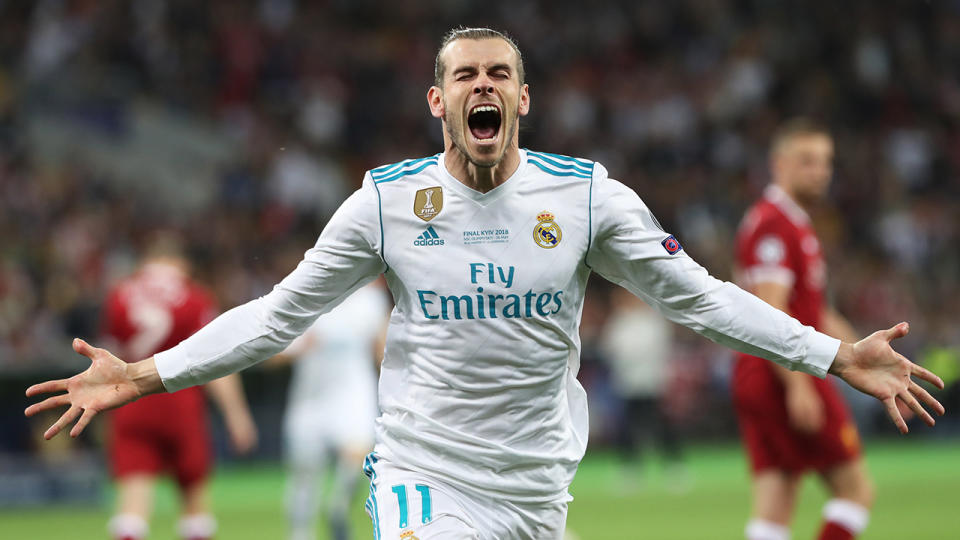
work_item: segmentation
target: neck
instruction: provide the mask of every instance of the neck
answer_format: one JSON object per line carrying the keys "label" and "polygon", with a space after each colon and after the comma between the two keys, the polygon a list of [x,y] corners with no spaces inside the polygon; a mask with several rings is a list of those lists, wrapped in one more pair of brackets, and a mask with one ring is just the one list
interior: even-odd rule
{"label": "neck", "polygon": [[507,148],[502,158],[495,164],[489,167],[479,166],[471,162],[452,142],[447,142],[444,163],[448,172],[464,185],[481,193],[486,193],[500,185],[513,175],[520,163],[520,155],[518,146],[515,142]]}
{"label": "neck", "polygon": [[793,202],[809,213],[811,209],[811,202],[801,197],[799,197],[797,193],[786,184],[781,182],[774,182],[787,196]]}

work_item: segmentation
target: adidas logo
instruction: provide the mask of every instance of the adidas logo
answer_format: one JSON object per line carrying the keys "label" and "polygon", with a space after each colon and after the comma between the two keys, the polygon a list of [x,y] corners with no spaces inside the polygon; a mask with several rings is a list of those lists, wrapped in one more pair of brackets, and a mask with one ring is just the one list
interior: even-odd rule
{"label": "adidas logo", "polygon": [[424,233],[418,236],[414,242],[414,246],[435,246],[444,245],[444,240],[439,238],[439,236],[432,226],[428,226]]}

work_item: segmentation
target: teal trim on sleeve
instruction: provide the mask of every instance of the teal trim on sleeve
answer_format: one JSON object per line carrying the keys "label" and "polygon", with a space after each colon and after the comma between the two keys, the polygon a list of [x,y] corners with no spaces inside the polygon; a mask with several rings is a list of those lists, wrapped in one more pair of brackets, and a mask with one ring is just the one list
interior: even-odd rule
{"label": "teal trim on sleeve", "polygon": [[389,265],[385,259],[385,240],[383,223],[382,212],[382,201],[381,194],[376,182],[374,182],[374,186],[377,193],[378,201],[378,214],[380,226],[381,239],[380,254],[386,268],[385,272],[391,270]]}
{"label": "teal trim on sleeve", "polygon": [[557,176],[570,176],[587,179],[592,177],[594,163],[589,161],[560,155],[532,151],[527,149],[527,161],[549,174]]}
{"label": "teal trim on sleeve", "polygon": [[584,262],[588,268],[592,269],[587,261],[588,256],[592,245],[592,190],[594,178],[593,179],[596,163],[594,166],[590,178],[588,201],[588,242],[586,252],[584,258]]}
{"label": "teal trim on sleeve", "polygon": [[570,171],[559,171],[549,168],[548,166],[532,156],[528,156],[528,162],[534,165],[548,174],[555,176],[571,176],[585,179],[590,178],[590,175],[583,173],[578,170]]}
{"label": "teal trim on sleeve", "polygon": [[379,167],[370,171],[371,177],[376,184],[391,182],[406,176],[420,172],[429,166],[438,164],[438,155],[440,154],[424,158],[405,160],[395,164]]}
{"label": "teal trim on sleeve", "polygon": [[564,160],[572,161],[581,166],[587,168],[591,168],[596,164],[588,160],[563,155],[555,154],[544,152],[533,152],[542,156],[547,156],[559,159]]}
{"label": "teal trim on sleeve", "polygon": [[409,159],[375,168],[371,170],[372,176],[381,178],[389,175],[401,168],[413,165],[432,158],[433,156],[416,159]]}

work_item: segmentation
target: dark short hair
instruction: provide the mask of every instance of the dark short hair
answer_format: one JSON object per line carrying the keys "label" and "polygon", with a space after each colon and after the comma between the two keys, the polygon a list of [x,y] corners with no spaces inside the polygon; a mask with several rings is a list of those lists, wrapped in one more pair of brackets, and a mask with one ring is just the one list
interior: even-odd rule
{"label": "dark short hair", "polygon": [[821,135],[829,138],[832,137],[830,130],[826,125],[814,119],[807,117],[794,117],[781,124],[774,133],[771,140],[770,150],[771,154],[777,153],[783,146],[796,137],[816,135]]}
{"label": "dark short hair", "polygon": [[479,40],[484,39],[501,39],[508,43],[516,53],[517,59],[517,72],[520,84],[524,84],[525,78],[525,74],[521,52],[514,40],[504,33],[488,28],[476,28],[458,27],[450,30],[446,33],[436,54],[434,75],[435,77],[434,84],[438,87],[442,88],[443,78],[446,68],[441,58],[441,54],[448,44],[456,40],[465,39]]}

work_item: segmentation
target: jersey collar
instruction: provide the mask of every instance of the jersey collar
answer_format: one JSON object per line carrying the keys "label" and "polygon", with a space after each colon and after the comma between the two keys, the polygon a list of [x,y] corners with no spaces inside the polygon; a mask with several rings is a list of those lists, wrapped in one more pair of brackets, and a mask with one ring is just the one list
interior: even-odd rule
{"label": "jersey collar", "polygon": [[799,205],[781,188],[774,184],[769,184],[764,191],[764,198],[776,206],[791,221],[798,226],[810,224],[811,220],[806,211]]}
{"label": "jersey collar", "polygon": [[474,201],[480,205],[485,206],[500,198],[504,195],[515,190],[520,182],[522,173],[525,169],[527,162],[527,155],[525,150],[520,149],[520,162],[515,172],[502,183],[486,193],[482,193],[467,186],[462,183],[448,171],[445,165],[445,152],[438,155],[438,164],[442,173],[443,178],[446,180],[445,184],[467,198]]}

